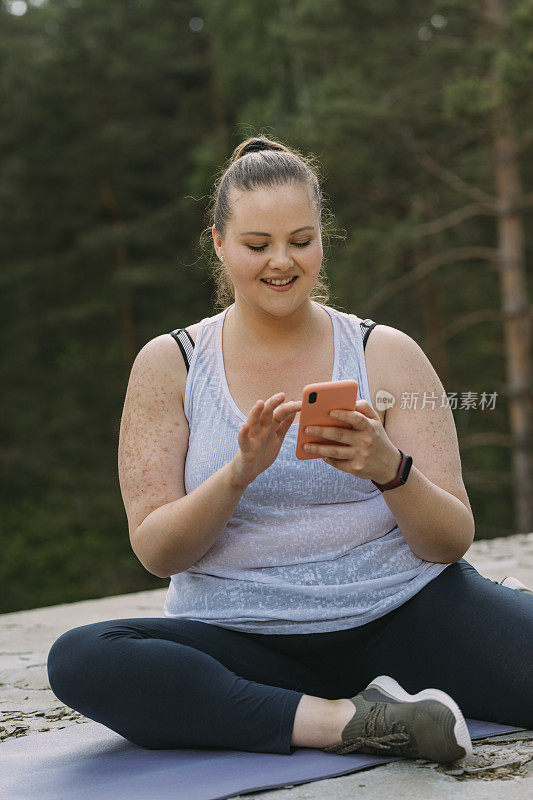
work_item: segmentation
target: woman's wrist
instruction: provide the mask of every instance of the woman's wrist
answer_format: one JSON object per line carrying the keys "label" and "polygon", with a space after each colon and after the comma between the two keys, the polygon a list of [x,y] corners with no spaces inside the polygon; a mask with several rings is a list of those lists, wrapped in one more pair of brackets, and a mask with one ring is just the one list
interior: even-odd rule
{"label": "woman's wrist", "polygon": [[244,479],[240,470],[238,461],[239,451],[238,451],[233,458],[227,464],[228,474],[231,488],[236,491],[244,492],[251,481]]}
{"label": "woman's wrist", "polygon": [[385,485],[395,479],[403,459],[402,454],[398,448],[394,447],[390,458],[386,473],[378,481],[375,477],[372,479],[381,485]]}

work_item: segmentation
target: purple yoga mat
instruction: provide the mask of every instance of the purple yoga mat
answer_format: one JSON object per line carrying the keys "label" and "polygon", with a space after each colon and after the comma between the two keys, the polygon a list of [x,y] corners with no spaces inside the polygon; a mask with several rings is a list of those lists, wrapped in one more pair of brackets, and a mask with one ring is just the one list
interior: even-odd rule
{"label": "purple yoga mat", "polygon": [[[219,748],[161,750],[149,750],[135,745],[98,722],[73,724],[61,730],[22,737],[0,744],[0,797],[4,800],[139,800],[155,797],[159,800],[221,800],[243,793],[305,783],[337,776],[401,759],[363,754],[329,754],[319,749],[297,748],[290,755],[259,753]],[[475,739],[526,729],[466,718],[471,738]]]}

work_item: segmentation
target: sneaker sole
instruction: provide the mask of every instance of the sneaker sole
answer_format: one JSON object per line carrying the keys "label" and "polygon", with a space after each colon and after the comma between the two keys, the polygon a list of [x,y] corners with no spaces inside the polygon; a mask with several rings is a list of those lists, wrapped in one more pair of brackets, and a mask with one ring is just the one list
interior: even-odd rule
{"label": "sneaker sole", "polygon": [[458,746],[464,749],[466,757],[471,755],[473,751],[471,739],[466,723],[465,719],[458,705],[448,694],[441,690],[435,689],[425,689],[415,694],[411,694],[405,691],[395,679],[389,676],[382,675],[376,678],[365,688],[370,689],[375,687],[385,695],[395,700],[403,702],[415,702],[428,699],[438,701],[448,707],[453,714],[456,720],[454,728],[454,735]]}

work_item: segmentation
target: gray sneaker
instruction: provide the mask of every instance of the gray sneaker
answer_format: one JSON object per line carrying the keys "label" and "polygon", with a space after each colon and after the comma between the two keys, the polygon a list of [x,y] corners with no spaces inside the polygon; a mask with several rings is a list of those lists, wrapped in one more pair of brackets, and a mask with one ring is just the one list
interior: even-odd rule
{"label": "gray sneaker", "polygon": [[405,691],[396,680],[389,676],[377,676],[362,692],[351,699],[357,711],[342,731],[342,740],[338,743],[321,749],[327,752],[343,754],[356,751],[378,755],[392,755],[413,758],[422,758],[441,763],[447,763],[465,758],[473,753],[472,743],[464,717],[456,702],[446,693],[437,689],[425,689],[412,695]]}

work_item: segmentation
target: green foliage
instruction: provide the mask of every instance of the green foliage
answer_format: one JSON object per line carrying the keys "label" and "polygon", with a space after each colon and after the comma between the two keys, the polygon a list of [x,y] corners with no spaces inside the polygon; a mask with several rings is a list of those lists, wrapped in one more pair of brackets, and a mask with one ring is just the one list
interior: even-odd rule
{"label": "green foliage", "polygon": [[465,76],[444,87],[443,92],[443,110],[446,117],[457,120],[467,119],[473,124],[484,119],[486,115],[493,112],[497,105],[493,90],[492,82],[488,80],[481,80],[473,76]]}

